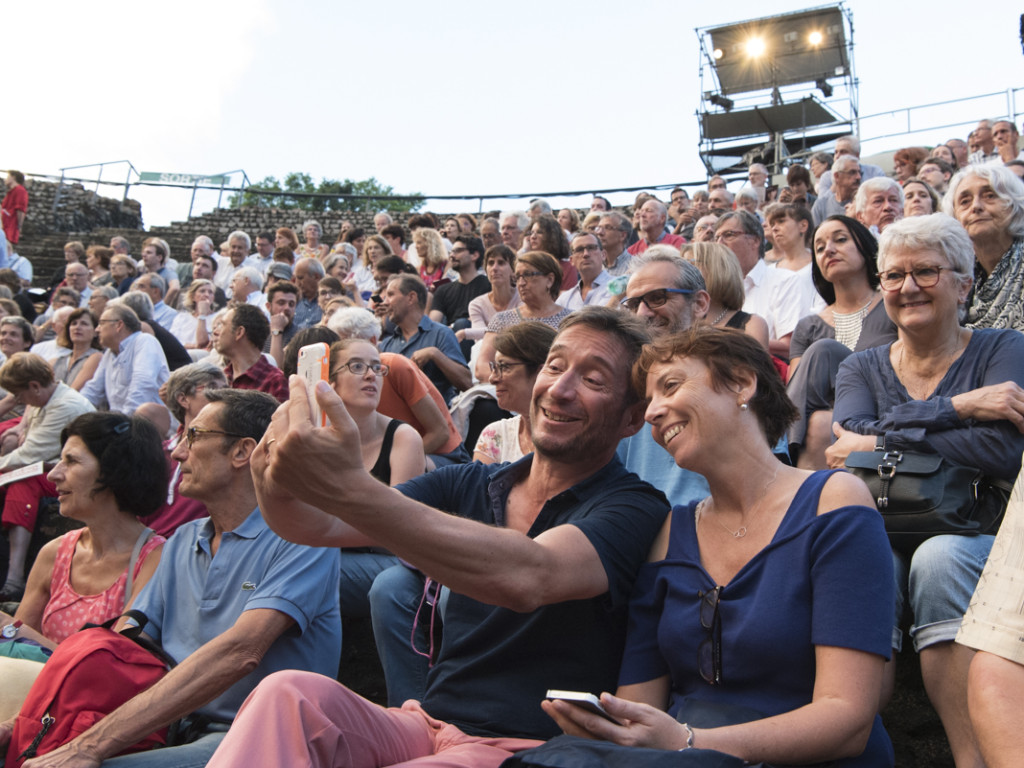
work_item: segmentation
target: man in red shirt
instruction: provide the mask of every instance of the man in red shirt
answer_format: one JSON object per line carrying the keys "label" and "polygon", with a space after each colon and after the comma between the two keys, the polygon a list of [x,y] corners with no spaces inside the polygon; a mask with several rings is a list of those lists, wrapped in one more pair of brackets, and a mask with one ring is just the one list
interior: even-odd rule
{"label": "man in red shirt", "polygon": [[635,256],[641,254],[650,246],[659,243],[680,248],[687,242],[681,236],[667,233],[665,229],[667,218],[667,209],[665,205],[656,199],[649,199],[644,203],[639,212],[641,236],[640,240],[628,249],[629,254]]}
{"label": "man in red shirt", "polygon": [[8,190],[0,206],[2,210],[2,227],[7,240],[10,244],[12,252],[16,251],[16,247],[19,241],[21,228],[27,211],[28,201],[28,193],[24,186],[24,176],[20,171],[10,170],[6,178],[5,183]]}
{"label": "man in red shirt", "polygon": [[253,305],[239,304],[228,310],[224,315],[219,334],[215,336],[214,346],[226,362],[224,373],[231,388],[263,391],[272,395],[280,402],[287,400],[289,395],[287,383],[281,371],[268,361],[261,353],[270,331],[270,325],[263,310]]}

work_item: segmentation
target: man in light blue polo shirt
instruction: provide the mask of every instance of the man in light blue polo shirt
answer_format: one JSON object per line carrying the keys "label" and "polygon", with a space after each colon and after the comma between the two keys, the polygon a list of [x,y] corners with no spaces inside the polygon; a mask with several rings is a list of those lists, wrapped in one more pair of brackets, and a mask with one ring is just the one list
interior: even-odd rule
{"label": "man in light blue polo shirt", "polygon": [[[133,606],[150,619],[144,630],[180,663],[150,689],[139,694],[64,747],[47,755],[48,759],[60,752],[114,766],[156,766],[205,765],[246,696],[265,675],[287,668],[335,676],[342,642],[338,600],[339,552],[336,548],[311,548],[286,542],[269,530],[258,509],[248,462],[278,403],[264,392],[214,389],[205,393],[208,402],[173,453],[181,468],[181,493],[204,503],[211,516],[182,526],[165,545],[157,571]],[[194,743],[104,760],[163,726],[194,713],[212,719]]]}

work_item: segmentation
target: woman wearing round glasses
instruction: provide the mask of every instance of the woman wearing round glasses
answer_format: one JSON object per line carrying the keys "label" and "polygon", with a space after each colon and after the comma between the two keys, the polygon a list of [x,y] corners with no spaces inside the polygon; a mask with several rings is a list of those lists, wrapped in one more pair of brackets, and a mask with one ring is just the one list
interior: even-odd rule
{"label": "woman wearing round glasses", "polygon": [[[378,480],[393,487],[423,473],[426,461],[421,437],[412,426],[377,412],[384,378],[388,372],[375,346],[361,339],[350,338],[336,342],[330,348],[330,381],[359,430],[363,465]],[[376,575],[385,569],[398,564],[397,557],[376,548],[342,549],[340,596],[342,616],[369,616],[368,592]]]}
{"label": "woman wearing round glasses", "polygon": [[491,374],[489,381],[495,388],[495,398],[499,407],[517,415],[492,423],[483,429],[474,449],[474,460],[486,463],[497,463],[514,461],[533,451],[530,428],[530,409],[533,387],[557,332],[549,326],[538,322],[523,322],[499,332],[494,340],[495,360],[490,364]]}
{"label": "woman wearing round glasses", "polygon": [[517,257],[512,275],[520,300],[519,306],[496,314],[490,322],[482,340],[475,368],[476,378],[482,382],[487,381],[490,375],[489,364],[495,360],[494,337],[498,332],[513,325],[529,320],[536,320],[557,329],[560,322],[572,312],[555,303],[560,293],[562,272],[558,261],[548,253],[540,251],[529,251]]}
{"label": "woman wearing round glasses", "polygon": [[562,701],[542,704],[568,734],[600,738],[642,749],[621,756],[618,764],[647,765],[657,750],[701,749],[728,753],[750,763],[781,765],[825,763],[831,766],[892,766],[894,752],[878,715],[883,666],[891,643],[892,564],[882,522],[863,483],[845,472],[808,472],[781,464],[771,450],[796,414],[768,352],[753,337],[733,329],[702,328],[662,337],[646,346],[634,370],[634,385],[650,400],[645,417],[655,438],[680,467],[705,475],[711,494],[698,503],[674,508],[635,583],[617,696],[602,695],[603,706],[624,724],[618,726]]}
{"label": "woman wearing round glasses", "polygon": [[[905,449],[938,454],[948,461],[981,469],[985,476],[1012,483],[1020,468],[1024,437],[1024,337],[1014,330],[968,329],[959,325],[973,282],[975,252],[967,232],[948,215],[906,218],[888,227],[880,239],[878,265],[885,310],[898,328],[897,342],[852,354],[838,369],[834,417],[837,440],[825,453],[830,466],[841,467],[852,451]],[[981,764],[964,703],[968,666],[974,651],[952,642],[992,544],[993,536],[937,535],[920,544],[910,559],[894,553],[897,577],[897,625],[906,601],[915,620],[909,632],[918,651],[926,690],[943,723],[957,765]]]}

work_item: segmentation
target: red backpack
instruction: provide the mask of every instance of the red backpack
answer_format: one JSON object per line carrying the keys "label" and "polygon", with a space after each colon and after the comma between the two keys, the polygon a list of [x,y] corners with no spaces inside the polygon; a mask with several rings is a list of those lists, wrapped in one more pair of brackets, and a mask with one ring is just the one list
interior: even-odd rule
{"label": "red backpack", "polygon": [[[10,768],[20,768],[25,760],[50,752],[74,739],[108,714],[161,679],[175,663],[164,652],[139,636],[147,620],[140,612],[130,610],[127,614],[140,624],[115,633],[111,628],[120,617],[116,617],[101,625],[87,625],[59,645],[34,682],[16,718],[4,765]],[[148,750],[166,743],[166,727],[119,754]]]}

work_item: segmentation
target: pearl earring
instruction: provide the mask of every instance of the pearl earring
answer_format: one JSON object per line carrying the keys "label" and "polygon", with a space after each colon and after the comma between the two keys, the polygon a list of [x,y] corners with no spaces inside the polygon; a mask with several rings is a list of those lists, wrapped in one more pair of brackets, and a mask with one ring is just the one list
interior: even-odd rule
{"label": "pearl earring", "polygon": [[739,407],[741,411],[746,411],[748,410],[748,406],[746,402],[739,403]]}

